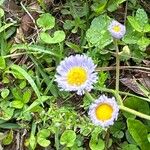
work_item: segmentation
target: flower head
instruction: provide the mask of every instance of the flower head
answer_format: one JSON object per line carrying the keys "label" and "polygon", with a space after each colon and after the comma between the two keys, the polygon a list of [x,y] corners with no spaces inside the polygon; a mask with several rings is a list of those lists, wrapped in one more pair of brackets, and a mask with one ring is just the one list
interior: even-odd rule
{"label": "flower head", "polygon": [[109,127],[107,126],[113,125],[115,120],[117,120],[118,115],[119,111],[119,108],[116,102],[114,97],[110,98],[106,97],[108,96],[103,95],[101,96],[96,100],[94,102],[89,108],[89,114],[91,121],[92,119],[93,124],[102,126],[104,128]]}
{"label": "flower head", "polygon": [[73,55],[64,59],[57,68],[56,70],[57,72],[55,81],[59,84],[57,85],[62,89],[60,90],[71,91],[77,91],[78,96],[79,95],[81,95],[86,91],[90,91],[93,87],[93,83],[96,83],[97,79],[97,73],[95,73],[95,71],[96,65],[94,65],[93,60],[85,55],[80,55],[78,54],[74,56]]}
{"label": "flower head", "polygon": [[110,24],[108,28],[109,31],[113,37],[117,39],[121,39],[124,35],[126,33],[126,29],[124,25],[123,25],[117,21],[113,20]]}

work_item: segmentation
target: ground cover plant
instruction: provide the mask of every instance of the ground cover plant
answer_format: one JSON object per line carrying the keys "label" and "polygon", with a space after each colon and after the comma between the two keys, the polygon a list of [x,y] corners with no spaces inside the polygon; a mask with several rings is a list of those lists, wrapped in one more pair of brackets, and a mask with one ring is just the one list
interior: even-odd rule
{"label": "ground cover plant", "polygon": [[150,77],[150,56],[150,4],[149,0],[48,0],[0,0],[0,149],[9,150],[146,150],[150,149]]}

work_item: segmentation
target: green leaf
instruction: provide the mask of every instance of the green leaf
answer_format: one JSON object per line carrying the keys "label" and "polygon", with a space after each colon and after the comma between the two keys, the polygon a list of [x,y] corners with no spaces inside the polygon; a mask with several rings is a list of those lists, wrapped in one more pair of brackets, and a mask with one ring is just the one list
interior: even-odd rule
{"label": "green leaf", "polygon": [[92,150],[104,150],[105,146],[105,144],[103,140],[102,139],[98,139],[98,141],[92,138],[91,139],[89,145],[91,149]]}
{"label": "green leaf", "polygon": [[0,128],[7,129],[19,129],[23,128],[19,125],[15,123],[2,123],[1,125],[0,123]]}
{"label": "green leaf", "polygon": [[98,14],[102,13],[104,11],[107,4],[108,0],[101,0],[101,1],[93,3],[91,6],[92,10]]}
{"label": "green leaf", "polygon": [[132,144],[127,144],[123,146],[121,150],[139,150],[139,149],[136,145]]}
{"label": "green leaf", "polygon": [[146,127],[142,122],[138,120],[128,119],[127,122],[128,129],[133,138],[137,144],[142,150],[147,150],[148,147],[150,147],[150,143],[149,143],[147,138],[148,132]]}
{"label": "green leaf", "polygon": [[76,52],[81,52],[81,50],[80,46],[75,44],[71,42],[66,41],[65,43],[68,47],[72,49]]}
{"label": "green leaf", "polygon": [[125,36],[123,37],[123,41],[127,44],[137,44],[138,41],[141,37],[142,35],[143,34],[136,31],[134,31],[132,27],[128,22],[126,26],[127,30]]}
{"label": "green leaf", "polygon": [[16,23],[9,23],[1,27],[0,28],[0,34],[2,32],[11,26],[15,24]]}
{"label": "green leaf", "polygon": [[110,22],[110,18],[109,20],[108,16],[104,15],[100,15],[100,16],[95,18],[92,22],[90,28],[87,30],[86,35],[87,40],[91,46],[95,46],[99,48],[99,49],[103,49],[105,46],[109,45],[112,41],[112,37],[108,31],[107,29]]}
{"label": "green leaf", "polygon": [[50,96],[41,96],[40,99],[36,99],[25,111],[24,109],[24,112],[29,111],[35,107],[41,104],[42,101],[42,103],[51,98]]}
{"label": "green leaf", "polygon": [[26,86],[26,81],[22,81],[19,86],[21,88],[19,89],[24,89]]}
{"label": "green leaf", "polygon": [[15,100],[11,102],[11,106],[15,108],[20,109],[24,106],[24,103],[20,100]]}
{"label": "green leaf", "polygon": [[46,138],[50,136],[50,131],[47,129],[44,129],[40,130],[37,134],[37,142],[40,146],[45,147],[49,146],[50,142],[50,141],[46,139]]}
{"label": "green leaf", "polygon": [[144,27],[143,32],[150,32],[150,24],[146,24]]}
{"label": "green leaf", "polygon": [[101,139],[99,139],[99,135],[102,131],[103,129],[100,127],[95,127],[91,134],[91,139],[89,145],[91,149],[92,150],[103,150],[105,146],[105,144],[103,140]]}
{"label": "green leaf", "polygon": [[0,69],[5,69],[6,67],[5,59],[4,58],[0,56]]}
{"label": "green leaf", "polygon": [[2,89],[1,94],[2,98],[5,99],[9,94],[10,93],[9,89]]}
{"label": "green leaf", "polygon": [[140,26],[144,27],[148,22],[148,17],[145,11],[143,10],[145,9],[141,9],[139,8],[136,12],[136,16],[135,17],[138,22],[139,22]]}
{"label": "green leaf", "polygon": [[19,66],[14,64],[11,66],[11,69],[18,71],[19,73],[23,75],[30,84],[32,87],[38,98],[40,98],[40,92],[35,83],[29,74],[23,69]]}
{"label": "green leaf", "polygon": [[22,99],[22,93],[20,89],[18,88],[12,88],[11,91],[13,95],[14,98],[17,99]]}
{"label": "green leaf", "polygon": [[125,133],[126,137],[126,138],[129,144],[130,143],[136,145],[136,143],[131,135],[127,129]]}
{"label": "green leaf", "polygon": [[11,108],[9,107],[10,103],[9,101],[2,101],[0,105],[1,115],[0,114],[0,119],[7,120],[8,120],[12,117],[14,112],[14,108]]}
{"label": "green leaf", "polygon": [[147,138],[150,144],[150,132],[147,136]]}
{"label": "green leaf", "polygon": [[76,133],[72,130],[65,130],[61,136],[60,141],[61,145],[66,145],[66,147],[72,147],[73,146],[76,139]]}
{"label": "green leaf", "polygon": [[119,5],[125,1],[127,0],[109,0],[108,5],[107,3],[108,7],[108,9],[107,7],[108,11],[112,12],[116,10],[119,6]]}
{"label": "green leaf", "polygon": [[63,27],[64,29],[68,30],[72,29],[75,25],[75,21],[73,20],[65,20]]}
{"label": "green leaf", "polygon": [[124,132],[122,131],[118,131],[116,132],[112,135],[116,138],[120,139],[124,137]]}
{"label": "green leaf", "polygon": [[59,31],[54,32],[54,36],[52,38],[48,33],[42,32],[40,35],[40,37],[42,41],[48,44],[53,44],[62,42],[65,38],[65,34],[64,31],[59,30]]}
{"label": "green leaf", "polygon": [[141,50],[145,51],[147,46],[149,46],[150,44],[150,39],[143,36],[137,41],[137,43],[139,46]]}
{"label": "green leaf", "polygon": [[139,23],[136,19],[136,18],[132,16],[128,16],[127,18],[129,22],[134,29],[139,32],[142,32],[143,30],[143,29]]}
{"label": "green leaf", "polygon": [[47,30],[52,29],[55,25],[55,19],[52,15],[48,13],[45,13],[39,16],[41,17],[37,19],[37,25],[45,30]]}
{"label": "green leaf", "polygon": [[2,141],[6,136],[4,133],[0,132],[0,141]]}
{"label": "green leaf", "polygon": [[34,134],[31,133],[29,140],[29,143],[32,150],[34,150],[36,147],[36,143],[37,145],[36,139],[34,135]]}
{"label": "green leaf", "polygon": [[11,129],[10,131],[2,141],[3,144],[5,145],[9,145],[13,140],[13,131]]}
{"label": "green leaf", "polygon": [[25,91],[23,95],[23,101],[24,103],[28,103],[31,97],[31,93],[32,94],[30,89],[29,89]]}
{"label": "green leaf", "polygon": [[1,7],[0,9],[0,17],[1,19],[4,15],[4,11]]}
{"label": "green leaf", "polygon": [[[149,104],[145,101],[142,100],[138,98],[133,97],[129,97],[125,99],[124,104],[126,106],[130,108],[143,113],[149,115],[150,113]],[[128,118],[128,117],[135,118],[135,116],[128,113],[124,113],[126,112],[122,113]]]}
{"label": "green leaf", "polygon": [[19,49],[19,50],[23,49],[21,50],[26,50],[30,52],[36,52],[40,53],[44,54],[42,53],[52,55],[58,57],[60,57],[60,55],[58,55],[58,54],[51,51],[49,50],[51,49],[45,49],[45,47],[37,45],[33,45],[32,43],[32,45],[20,44],[15,44],[11,47],[10,51],[14,52],[15,51]]}

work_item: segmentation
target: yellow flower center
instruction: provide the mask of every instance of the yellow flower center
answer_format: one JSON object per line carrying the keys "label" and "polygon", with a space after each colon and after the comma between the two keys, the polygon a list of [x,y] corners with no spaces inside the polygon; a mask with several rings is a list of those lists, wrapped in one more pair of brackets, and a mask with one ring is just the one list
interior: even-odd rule
{"label": "yellow flower center", "polygon": [[117,25],[113,27],[113,30],[116,32],[120,32],[121,29],[119,25]]}
{"label": "yellow flower center", "polygon": [[97,119],[102,120],[100,121],[105,121],[110,119],[112,116],[113,110],[112,106],[108,105],[110,104],[102,103],[104,104],[101,104],[97,107],[95,112],[96,114]]}
{"label": "yellow flower center", "polygon": [[83,84],[87,79],[87,73],[85,69],[81,67],[74,67],[70,69],[67,74],[67,80],[68,84],[73,85],[79,86]]}

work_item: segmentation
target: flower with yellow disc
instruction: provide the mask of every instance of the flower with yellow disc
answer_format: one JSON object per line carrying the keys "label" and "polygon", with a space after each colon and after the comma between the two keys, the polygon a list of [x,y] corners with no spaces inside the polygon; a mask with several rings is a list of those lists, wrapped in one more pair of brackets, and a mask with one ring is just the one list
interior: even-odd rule
{"label": "flower with yellow disc", "polygon": [[126,33],[126,29],[125,26],[118,22],[119,21],[113,20],[110,24],[108,28],[109,31],[113,37],[117,39],[121,39],[125,34]]}
{"label": "flower with yellow disc", "polygon": [[56,70],[57,72],[55,81],[59,84],[57,85],[62,89],[60,90],[71,91],[76,91],[78,95],[80,95],[84,94],[85,91],[89,91],[93,88],[93,84],[96,83],[98,76],[97,78],[97,73],[95,73],[95,71],[96,65],[94,65],[93,60],[85,55],[80,55],[78,54],[74,56],[72,55],[68,57],[67,57],[62,61],[60,63]]}
{"label": "flower with yellow disc", "polygon": [[111,125],[113,125],[115,120],[117,120],[117,119],[119,112],[119,108],[116,102],[114,97],[110,98],[106,97],[108,96],[103,95],[98,98],[98,99],[94,101],[94,103],[90,105],[89,109],[89,113],[88,113],[91,120],[92,120],[93,124],[101,126],[104,128],[106,128]]}

